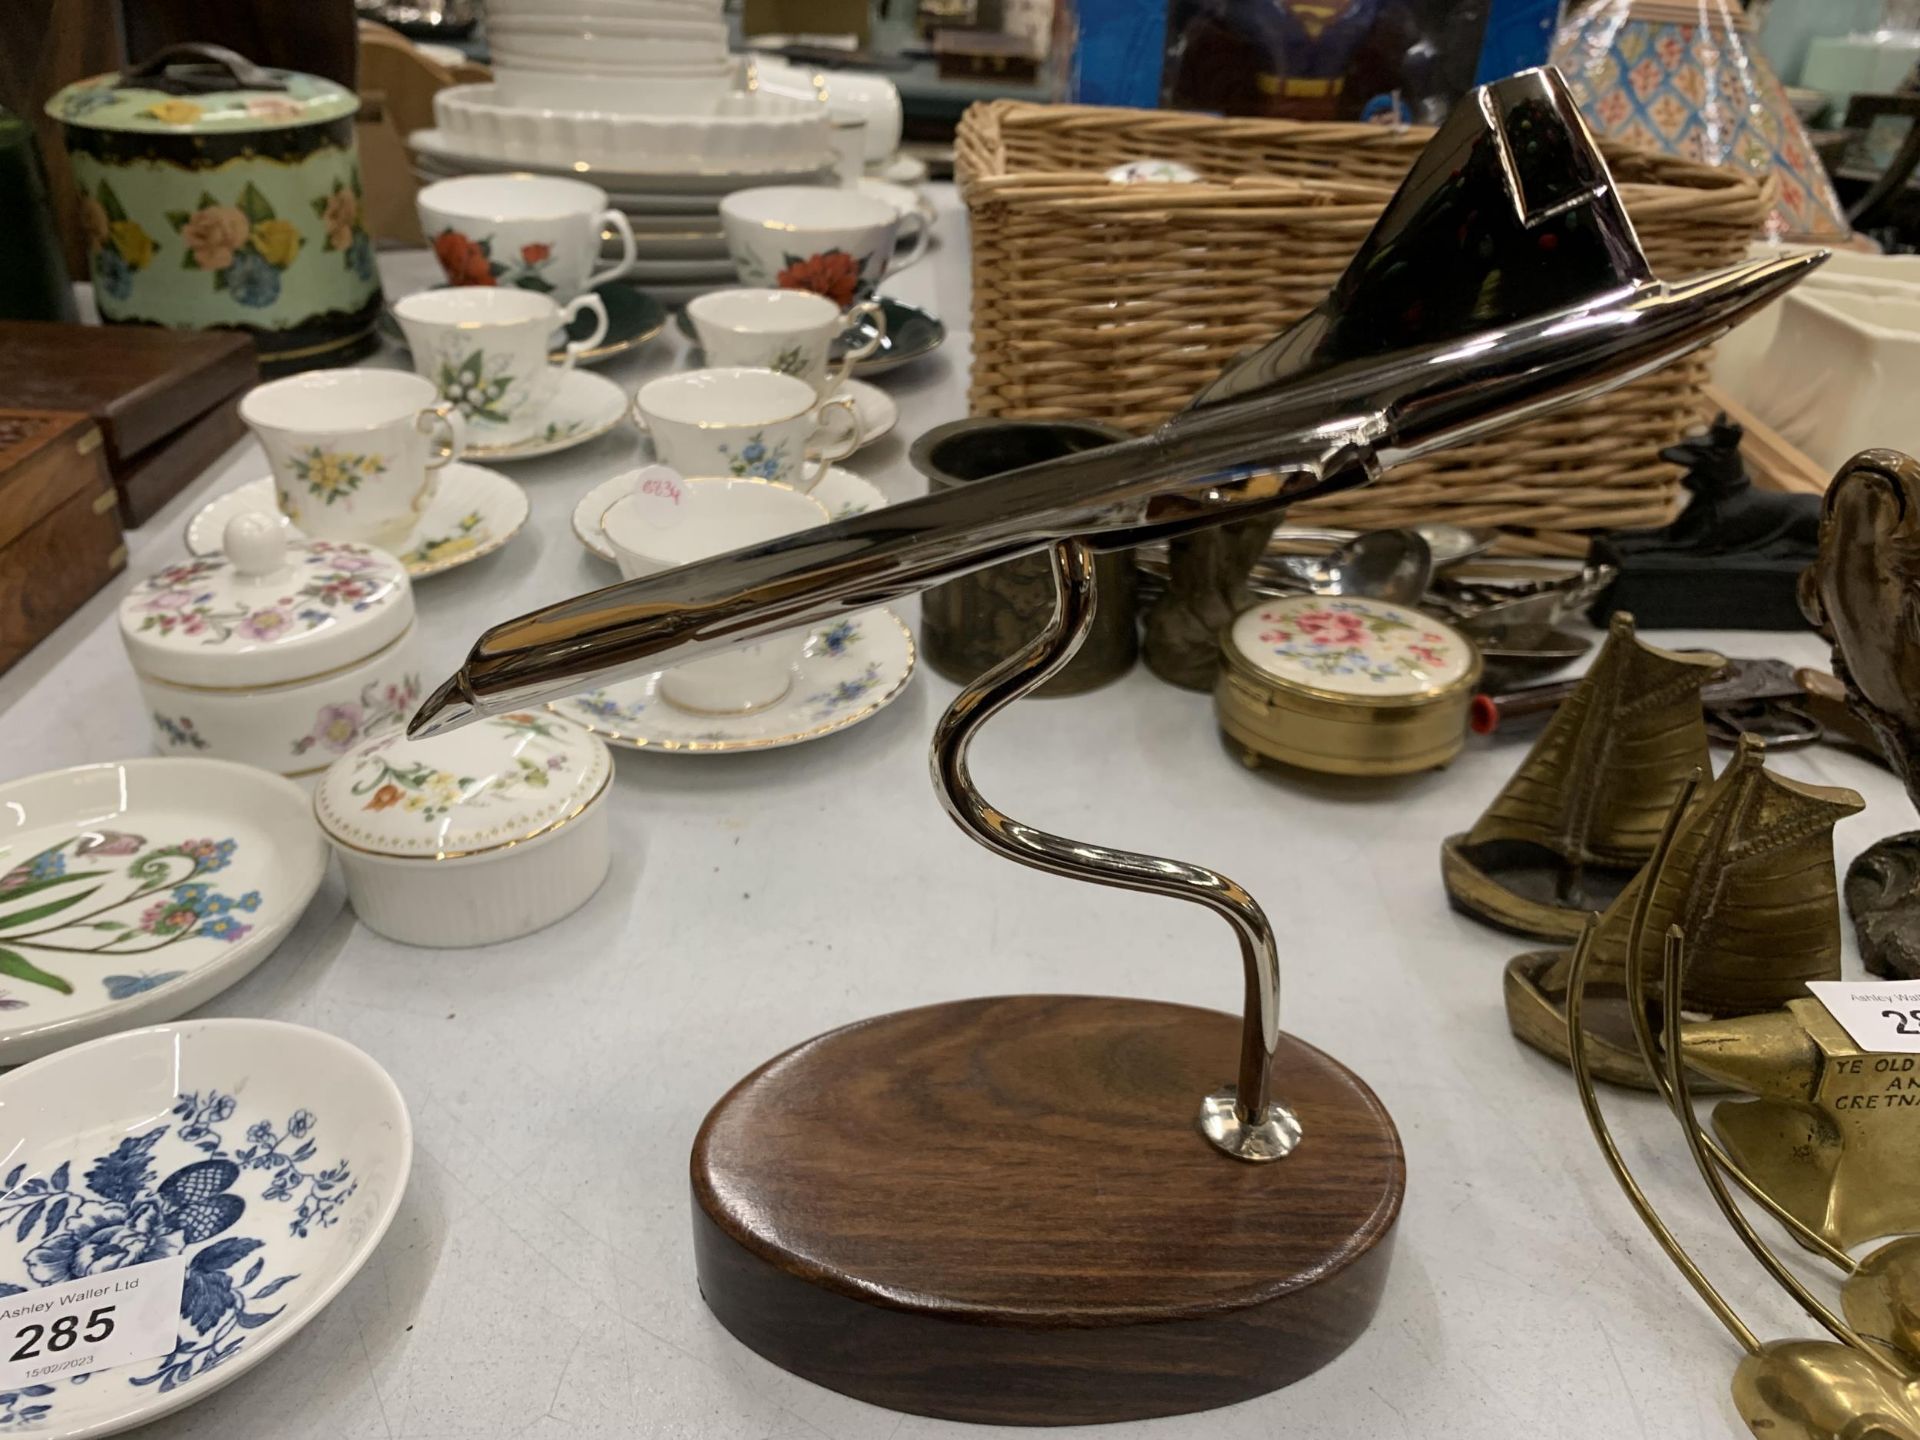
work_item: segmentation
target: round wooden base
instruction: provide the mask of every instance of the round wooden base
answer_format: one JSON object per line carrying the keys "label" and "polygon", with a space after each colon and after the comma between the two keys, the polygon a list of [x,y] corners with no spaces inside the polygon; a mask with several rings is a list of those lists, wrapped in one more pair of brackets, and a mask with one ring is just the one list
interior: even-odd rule
{"label": "round wooden base", "polygon": [[1318,1050],[1284,1035],[1275,1065],[1275,1097],[1297,1113],[1305,1138],[1288,1159],[1253,1165],[1215,1151],[1195,1125],[1202,1098],[1232,1074],[1240,1021],[1216,1011],[1119,998],[1021,996],[951,1003],[879,1017],[814,1038],[761,1067],[714,1106],[691,1155],[696,1253],[704,1299],[732,1334],[781,1368],[892,1410],[1005,1425],[1097,1423],[1192,1412],[1241,1401],[1294,1382],[1332,1360],[1362,1332],[1377,1308],[1404,1186],[1403,1156],[1391,1118],[1360,1079]]}

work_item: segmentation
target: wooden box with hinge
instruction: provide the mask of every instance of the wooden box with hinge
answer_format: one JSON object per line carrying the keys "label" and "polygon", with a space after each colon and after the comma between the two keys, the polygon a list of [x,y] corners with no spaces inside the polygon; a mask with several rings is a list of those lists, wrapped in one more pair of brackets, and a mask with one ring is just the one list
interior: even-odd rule
{"label": "wooden box with hinge", "polygon": [[0,672],[4,672],[126,566],[127,552],[116,513],[116,493],[106,462],[101,431],[88,415],[70,411],[0,409]]}

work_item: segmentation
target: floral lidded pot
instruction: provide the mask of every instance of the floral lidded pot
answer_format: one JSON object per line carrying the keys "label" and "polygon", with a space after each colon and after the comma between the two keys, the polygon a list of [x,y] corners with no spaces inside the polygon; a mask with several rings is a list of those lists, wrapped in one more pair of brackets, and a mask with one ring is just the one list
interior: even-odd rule
{"label": "floral lidded pot", "polygon": [[1326,773],[1375,776],[1405,774],[1447,764],[1464,745],[1472,695],[1482,672],[1482,660],[1471,640],[1450,626],[1413,608],[1374,599],[1304,595],[1266,600],[1241,612],[1221,636],[1222,666],[1214,694],[1220,726],[1250,766],[1267,759]]}
{"label": "floral lidded pot", "polygon": [[223,553],[168,566],[132,589],[119,606],[120,629],[161,753],[225,758],[290,776],[315,772],[368,737],[402,726],[422,696],[411,584],[401,563],[380,550],[344,542],[294,539],[278,515],[247,513],[230,519],[223,536]]}
{"label": "floral lidded pot", "polygon": [[360,103],[352,91],[322,77],[259,67],[220,46],[189,44],[168,47],[129,69],[68,85],[49,100],[46,111],[61,122],[79,197],[96,302],[103,320],[195,328],[239,328],[253,334],[267,375],[350,362],[373,349],[381,296],[370,237],[365,227],[354,127]]}
{"label": "floral lidded pot", "polygon": [[552,924],[585,903],[603,883],[610,861],[606,797],[614,766],[607,746],[585,728],[544,710],[498,715],[444,735],[414,741],[397,732],[368,741],[333,763],[314,792],[314,811],[320,827],[339,855],[352,906],[368,928],[400,943],[432,947],[470,947],[514,939]]}

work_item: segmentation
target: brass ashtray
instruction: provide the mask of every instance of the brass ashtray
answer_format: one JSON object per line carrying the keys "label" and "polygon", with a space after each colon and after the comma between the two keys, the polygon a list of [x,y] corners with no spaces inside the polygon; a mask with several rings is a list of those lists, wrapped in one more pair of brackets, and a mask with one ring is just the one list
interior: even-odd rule
{"label": "brass ashtray", "polygon": [[1215,694],[1220,725],[1252,766],[1267,758],[1314,771],[1354,775],[1402,775],[1446,764],[1463,748],[1470,702],[1483,666],[1473,642],[1452,626],[1408,607],[1374,599],[1298,596],[1266,600],[1241,613],[1221,638],[1224,666]]}

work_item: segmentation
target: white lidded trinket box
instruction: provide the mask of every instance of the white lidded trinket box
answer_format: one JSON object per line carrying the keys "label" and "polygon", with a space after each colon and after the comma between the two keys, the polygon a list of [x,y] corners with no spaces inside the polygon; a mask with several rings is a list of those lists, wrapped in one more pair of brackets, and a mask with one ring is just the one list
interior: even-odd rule
{"label": "white lidded trinket box", "polygon": [[132,589],[119,610],[120,632],[150,715],[157,749],[162,753],[231,759],[287,775],[317,771],[367,737],[403,723],[421,695],[411,585],[401,563],[382,552],[359,544],[293,538],[274,514],[243,514],[230,521],[223,534],[223,553],[169,566]]}
{"label": "white lidded trinket box", "polygon": [[367,742],[333,764],[315,791],[314,814],[341,858],[353,907],[368,927],[401,943],[441,947],[481,946],[526,935],[564,917],[590,898],[605,877],[609,860],[605,796],[612,772],[610,751],[595,735],[550,713],[500,715],[447,736],[415,741],[397,733]]}

